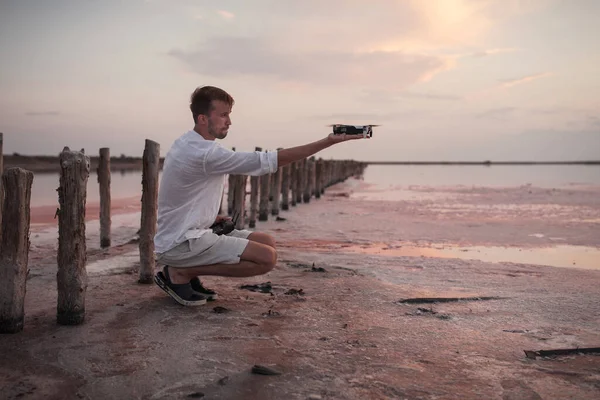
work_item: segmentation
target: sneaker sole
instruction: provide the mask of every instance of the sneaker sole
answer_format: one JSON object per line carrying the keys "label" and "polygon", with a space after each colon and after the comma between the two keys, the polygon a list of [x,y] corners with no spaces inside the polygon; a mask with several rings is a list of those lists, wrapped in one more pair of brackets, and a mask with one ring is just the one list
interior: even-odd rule
{"label": "sneaker sole", "polygon": [[206,299],[209,301],[214,301],[218,299],[218,295],[216,294],[207,294],[199,292],[208,298]]}
{"label": "sneaker sole", "polygon": [[206,304],[207,300],[189,301],[183,299],[170,289],[166,283],[155,274],[154,277],[154,282],[164,291],[177,302],[184,306],[200,306]]}

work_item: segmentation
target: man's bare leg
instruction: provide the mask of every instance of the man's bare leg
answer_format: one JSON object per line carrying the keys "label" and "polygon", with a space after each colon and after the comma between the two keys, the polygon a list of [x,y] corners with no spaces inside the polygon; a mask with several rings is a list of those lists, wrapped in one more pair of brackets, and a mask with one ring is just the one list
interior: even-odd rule
{"label": "man's bare leg", "polygon": [[[274,245],[274,240],[269,236],[264,234],[256,235],[254,233],[249,236],[249,242],[240,259],[240,263],[234,264],[215,264],[203,266],[183,268],[169,267],[168,271],[170,276],[171,282],[175,284],[183,284],[187,283],[196,276],[208,276],[206,275],[233,277],[247,277],[265,274],[270,271],[275,267],[277,259],[277,253],[274,248],[267,244],[261,243],[256,239],[262,240]],[[255,240],[250,240],[252,235]]]}
{"label": "man's bare leg", "polygon": [[273,237],[265,233],[259,232],[253,232],[248,236],[248,240],[258,242],[269,246],[275,249],[276,247],[276,243]]}

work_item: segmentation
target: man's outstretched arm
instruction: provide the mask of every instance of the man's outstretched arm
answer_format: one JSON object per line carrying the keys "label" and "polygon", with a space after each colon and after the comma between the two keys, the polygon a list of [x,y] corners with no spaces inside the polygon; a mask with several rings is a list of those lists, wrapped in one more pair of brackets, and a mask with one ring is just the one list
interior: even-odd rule
{"label": "man's outstretched arm", "polygon": [[309,157],[318,152],[335,144],[346,141],[351,140],[363,139],[363,135],[337,135],[331,134],[325,138],[314,142],[299,146],[283,149],[278,151],[278,167],[284,166],[293,162]]}

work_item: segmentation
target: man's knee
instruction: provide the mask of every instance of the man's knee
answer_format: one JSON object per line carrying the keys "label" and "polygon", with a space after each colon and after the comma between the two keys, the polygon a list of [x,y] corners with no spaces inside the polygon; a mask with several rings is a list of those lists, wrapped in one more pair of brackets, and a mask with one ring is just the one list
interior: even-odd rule
{"label": "man's knee", "polygon": [[265,233],[259,232],[254,232],[248,236],[249,240],[264,244],[275,249],[276,247],[276,242],[274,238],[272,236]]}
{"label": "man's knee", "polygon": [[263,243],[259,243],[258,241],[250,241],[242,254],[241,259],[250,261],[256,264],[257,274],[264,274],[272,270],[276,266],[277,258],[277,252],[274,248]]}
{"label": "man's knee", "polygon": [[261,270],[263,274],[268,272],[275,268],[277,260],[277,252],[274,248],[270,247],[265,247],[261,256],[261,261],[260,259],[259,265],[261,266]]}

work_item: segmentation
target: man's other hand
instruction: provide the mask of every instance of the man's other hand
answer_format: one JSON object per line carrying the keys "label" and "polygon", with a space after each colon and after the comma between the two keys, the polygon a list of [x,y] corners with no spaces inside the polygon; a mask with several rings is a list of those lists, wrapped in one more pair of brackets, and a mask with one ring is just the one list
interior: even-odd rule
{"label": "man's other hand", "polygon": [[232,217],[219,215],[216,217],[215,224],[218,224],[224,221],[228,221],[227,220],[231,221],[233,219],[231,218]]}

